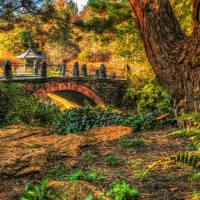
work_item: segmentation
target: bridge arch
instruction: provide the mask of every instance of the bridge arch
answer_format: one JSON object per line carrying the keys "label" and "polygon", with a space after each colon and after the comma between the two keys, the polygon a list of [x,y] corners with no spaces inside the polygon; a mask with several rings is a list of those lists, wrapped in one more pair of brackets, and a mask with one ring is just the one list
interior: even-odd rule
{"label": "bridge arch", "polygon": [[45,96],[46,94],[51,93],[56,91],[67,90],[75,91],[81,93],[85,95],[91,99],[98,105],[105,105],[105,103],[93,92],[89,89],[81,85],[73,83],[55,83],[57,84],[50,85],[45,88],[42,88],[34,92],[33,94],[39,97]]}

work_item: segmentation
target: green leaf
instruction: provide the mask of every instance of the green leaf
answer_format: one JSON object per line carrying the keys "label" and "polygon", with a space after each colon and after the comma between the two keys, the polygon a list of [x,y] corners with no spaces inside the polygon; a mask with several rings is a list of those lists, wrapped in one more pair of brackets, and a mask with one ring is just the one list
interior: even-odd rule
{"label": "green leaf", "polygon": [[41,186],[41,191],[44,197],[45,193],[46,187],[49,181],[49,179],[50,178],[46,177],[42,179]]}
{"label": "green leaf", "polygon": [[84,197],[84,200],[92,200],[92,196],[93,197],[91,194],[89,197],[88,195],[85,199]]}

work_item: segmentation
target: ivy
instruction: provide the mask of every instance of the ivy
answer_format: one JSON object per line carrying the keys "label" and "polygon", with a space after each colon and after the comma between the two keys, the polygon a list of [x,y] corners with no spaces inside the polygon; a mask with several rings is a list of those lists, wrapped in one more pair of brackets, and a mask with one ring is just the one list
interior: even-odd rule
{"label": "ivy", "polygon": [[155,116],[153,114],[139,115],[140,116],[135,115],[135,116],[119,113],[115,111],[113,111],[110,107],[103,109],[102,107],[98,106],[94,107],[90,107],[86,106],[87,107],[79,108],[75,108],[67,110],[64,110],[59,116],[54,124],[52,131],[57,133],[61,135],[65,135],[69,133],[76,133],[90,129],[98,127],[113,125],[131,126],[133,130],[133,131],[140,130],[145,130],[153,128],[157,125],[154,120]]}

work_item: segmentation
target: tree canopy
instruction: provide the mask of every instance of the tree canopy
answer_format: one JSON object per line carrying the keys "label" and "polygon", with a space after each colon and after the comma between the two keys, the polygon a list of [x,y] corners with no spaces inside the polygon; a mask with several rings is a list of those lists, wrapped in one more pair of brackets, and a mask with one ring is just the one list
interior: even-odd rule
{"label": "tree canopy", "polygon": [[[133,62],[135,66],[143,63],[148,64],[134,18],[132,14],[132,9],[128,0],[89,0],[87,5],[79,16],[77,5],[71,0],[44,0],[12,1],[8,0],[6,1],[0,0],[0,30],[2,33],[0,37],[1,44],[1,48],[6,48],[16,55],[22,52],[31,46],[41,53],[52,55],[56,55],[55,49],[63,53],[60,59],[76,57],[80,50],[79,58],[83,58],[83,60],[91,59],[98,62],[98,59],[115,63],[128,63]],[[186,35],[191,34],[191,1],[185,0],[170,0],[174,12],[179,20]],[[59,56],[53,56],[52,61],[54,63]],[[74,52],[69,55],[64,52]]]}
{"label": "tree canopy", "polygon": [[77,5],[71,0],[67,1],[63,0],[54,0],[56,1],[47,0],[9,1],[11,0],[6,1],[0,0],[0,21],[1,43],[1,48],[5,47],[15,55],[21,53],[29,48],[30,46],[35,49],[39,52],[47,50],[53,45],[60,46],[63,48],[63,51],[70,46],[70,47],[74,52],[78,52],[78,47],[73,44],[72,40],[73,34],[71,20],[73,17],[77,15],[78,11]]}

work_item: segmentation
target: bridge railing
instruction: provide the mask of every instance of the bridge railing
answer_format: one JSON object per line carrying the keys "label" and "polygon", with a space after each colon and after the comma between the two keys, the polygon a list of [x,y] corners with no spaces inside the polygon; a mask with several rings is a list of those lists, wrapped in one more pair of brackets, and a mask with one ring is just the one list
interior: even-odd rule
{"label": "bridge railing", "polygon": [[[21,64],[12,64],[12,72],[14,76],[17,75],[33,75],[33,65],[27,64],[25,66]],[[118,79],[122,79],[126,77],[125,70],[122,68],[107,68],[106,66],[106,72],[107,78],[109,78],[111,77],[111,73],[114,73],[116,78]],[[47,63],[47,76],[59,76],[60,74],[60,66],[58,65],[48,65]],[[87,66],[87,71],[88,77],[95,77],[95,71],[100,68],[96,68],[92,66]],[[66,68],[66,76],[72,77],[73,75],[72,76],[74,66],[72,65],[67,65]],[[4,72],[4,68],[2,63],[0,63],[0,76],[3,76]],[[79,73],[80,71],[81,65],[79,65]],[[40,75],[40,70],[41,66],[39,66],[39,73]]]}

